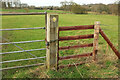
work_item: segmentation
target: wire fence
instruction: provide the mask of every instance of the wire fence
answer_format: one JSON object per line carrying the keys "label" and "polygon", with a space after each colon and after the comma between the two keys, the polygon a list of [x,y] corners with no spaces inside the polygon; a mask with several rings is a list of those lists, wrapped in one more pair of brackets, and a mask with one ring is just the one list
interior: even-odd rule
{"label": "wire fence", "polygon": [[[106,26],[107,28],[101,28],[104,30],[110,30],[112,29],[108,28],[108,27],[119,27],[119,25],[112,25],[104,24],[100,24],[100,26]],[[112,31],[113,31],[114,30],[112,30]]]}
{"label": "wire fence", "polygon": [[107,26],[114,27],[118,27],[120,25],[113,25],[103,24],[99,24],[102,26]]}

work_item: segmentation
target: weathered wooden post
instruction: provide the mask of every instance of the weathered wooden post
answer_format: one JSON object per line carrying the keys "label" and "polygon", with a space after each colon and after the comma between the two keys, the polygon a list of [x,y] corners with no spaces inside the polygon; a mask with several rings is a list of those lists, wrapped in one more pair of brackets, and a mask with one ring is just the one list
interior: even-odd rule
{"label": "weathered wooden post", "polygon": [[46,58],[46,65],[48,69],[57,69],[57,57],[58,43],[58,15],[47,14],[47,36],[46,34],[47,38],[47,43]]}
{"label": "weathered wooden post", "polygon": [[96,60],[96,55],[98,51],[98,44],[99,34],[100,22],[96,21],[98,22],[95,22],[94,29],[94,36],[93,49],[93,60]]}

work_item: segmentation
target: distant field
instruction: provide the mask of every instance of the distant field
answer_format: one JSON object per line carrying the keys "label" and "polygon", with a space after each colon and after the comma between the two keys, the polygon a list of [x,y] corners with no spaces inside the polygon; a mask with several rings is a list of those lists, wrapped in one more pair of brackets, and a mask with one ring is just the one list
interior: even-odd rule
{"label": "distant field", "polygon": [[71,13],[73,12],[59,10],[44,10],[32,9],[2,9],[2,11],[3,13],[8,12],[42,12],[55,13]]}
{"label": "distant field", "polygon": [[[61,69],[58,71],[43,71],[43,70],[40,66],[38,67],[26,68],[16,69],[5,71],[3,71],[3,77],[6,78],[34,78],[32,77],[41,78],[116,78],[120,75],[119,73],[118,66],[118,62],[117,58],[112,50],[108,47],[106,42],[105,42],[101,36],[100,36],[99,40],[99,44],[98,61],[95,63],[88,63],[77,67],[73,67],[69,68]],[[118,46],[118,28],[117,26],[118,22],[118,18],[117,16],[105,15],[95,15],[89,14],[84,15],[68,14],[59,14],[59,26],[68,26],[87,25],[93,25],[95,21],[100,21],[102,25],[103,24],[110,25],[114,25],[112,26],[105,26],[101,25],[102,28],[109,38],[117,48]],[[41,27],[45,26],[45,21],[44,19],[45,17],[41,15],[37,15],[33,16],[34,15],[30,16],[2,16],[2,28],[6,29],[9,28],[22,28],[37,27]],[[22,30],[24,31],[4,31],[2,36],[8,39],[12,42],[23,41],[45,39],[45,30],[30,30],[26,31]],[[60,56],[65,56],[75,54],[79,54],[88,52],[92,51],[92,48],[82,48],[80,49],[68,50],[64,51],[60,51]],[[16,54],[3,55],[2,59],[5,60],[10,60],[28,58],[33,57],[27,53],[14,53]],[[30,49],[41,48],[45,48],[45,43],[43,42],[36,42],[37,43],[16,44],[18,45],[26,50]],[[60,36],[80,35],[89,34],[93,33],[93,30],[83,30],[85,31],[77,30],[79,31],[74,31],[60,32]],[[76,45],[78,44],[89,43],[93,42],[93,39],[89,39],[85,40],[81,40],[69,41],[60,42],[60,46]],[[42,62],[44,61],[38,60],[32,60],[30,61],[25,61],[13,63],[3,64],[3,67],[8,67],[22,65],[32,64]],[[66,64],[83,61],[88,60],[92,60],[92,58],[81,58],[83,59],[68,60],[60,62],[60,66],[62,64]],[[3,52],[7,52],[16,50],[20,50],[12,45],[6,45],[4,46],[3,47]],[[35,52],[30,52],[39,57],[41,56],[45,56],[45,51],[33,51]],[[15,10],[17,12],[23,12],[24,10],[23,11]],[[30,10],[30,12],[34,11],[35,10]],[[2,10],[5,12],[8,10]],[[36,10],[36,12],[39,12],[39,10]]]}

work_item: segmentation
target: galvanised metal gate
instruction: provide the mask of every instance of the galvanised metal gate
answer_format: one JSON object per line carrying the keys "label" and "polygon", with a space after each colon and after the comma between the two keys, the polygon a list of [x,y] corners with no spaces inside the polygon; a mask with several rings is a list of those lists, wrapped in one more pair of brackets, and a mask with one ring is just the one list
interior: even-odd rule
{"label": "galvanised metal gate", "polygon": [[[25,52],[31,55],[32,56],[34,57],[32,58],[22,59],[14,60],[4,61],[0,62],[0,64],[8,63],[15,62],[24,61],[33,60],[47,58],[45,56],[41,57],[38,57],[31,53],[29,52],[33,51],[37,51],[46,50],[46,48],[37,49],[25,50],[19,46],[15,44],[29,43],[38,42],[43,42],[46,40],[39,40],[25,41],[15,42],[11,42],[7,39],[1,36],[0,38],[1,38],[7,42],[8,43],[0,43],[1,46],[4,45],[12,44],[21,50],[22,51],[18,51],[6,52],[0,53],[0,55],[11,54],[16,53],[20,53]],[[47,12],[42,12],[44,13],[16,13],[12,14],[14,13],[4,14],[0,14],[1,15],[5,16],[6,15],[45,15],[45,25],[46,27],[46,24]],[[24,30],[32,30],[41,29],[45,30],[45,27],[34,27],[36,28],[21,28],[7,29],[0,29],[0,31],[9,31]],[[0,69],[0,71],[3,70],[13,69],[20,68],[29,67],[41,65],[44,65],[46,63],[38,63],[40,64],[35,64],[22,66],[8,67]]]}

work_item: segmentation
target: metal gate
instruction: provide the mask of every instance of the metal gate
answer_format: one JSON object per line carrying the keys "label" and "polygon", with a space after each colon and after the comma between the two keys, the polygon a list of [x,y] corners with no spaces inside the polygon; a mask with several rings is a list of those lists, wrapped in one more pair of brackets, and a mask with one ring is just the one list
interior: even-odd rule
{"label": "metal gate", "polygon": [[[64,65],[60,65],[59,67],[58,63],[59,65],[59,61],[64,60],[72,59],[76,58],[87,57],[93,56],[94,61],[96,57],[95,57],[97,53],[98,47],[97,49],[98,43],[99,29],[99,22],[98,22],[94,25],[90,25],[76,26],[71,26],[63,27],[59,27],[59,32],[62,31],[77,30],[83,30],[90,29],[94,29],[94,34],[83,35],[73,36],[69,36],[61,37],[59,36],[59,39],[58,46],[60,41],[74,40],[85,39],[89,39],[94,38],[94,39],[93,43],[79,45],[71,46],[60,47],[60,45],[58,49],[57,60],[58,69],[61,68],[75,66],[85,63],[85,62],[76,63],[74,64]],[[95,48],[91,51],[93,52],[87,53],[76,55],[72,55],[61,57],[59,55],[59,51],[64,50],[68,50],[78,48],[85,48],[86,47],[91,47]],[[59,33],[57,34],[59,35]]]}
{"label": "metal gate", "polygon": [[[101,34],[101,35],[105,40],[114,52],[118,58],[119,60],[120,58],[120,54],[119,52],[114,46],[106,35],[100,27],[100,22],[95,22],[95,23],[94,25],[90,25],[76,26],[75,26],[59,27],[58,36],[59,39],[57,40],[59,40],[58,44],[59,46],[59,42],[61,41],[73,40],[84,39],[89,39],[94,38],[93,43],[78,45],[72,46],[68,46],[62,47],[58,46],[57,60],[57,69],[66,67],[77,66],[81,64],[87,63],[86,62],[74,63],[75,64],[61,65],[59,67],[59,61],[63,60],[67,60],[76,58],[87,57],[93,56],[93,60],[95,61],[96,60],[96,56],[98,51],[98,44],[99,34]],[[83,48],[85,47],[93,47],[93,48],[92,52],[83,54],[76,55],[72,55],[61,57],[59,55],[59,51],[64,50],[66,50],[78,48]],[[64,31],[75,30],[85,30],[87,29],[94,29],[94,34],[83,35],[75,36],[70,36],[60,37],[59,34],[60,31]]]}
{"label": "metal gate", "polygon": [[[0,38],[1,38],[7,42],[8,43],[0,43],[1,46],[4,45],[12,44],[21,50],[22,51],[18,51],[6,52],[0,53],[0,55],[4,55],[16,53],[20,53],[25,52],[31,55],[32,56],[34,57],[32,58],[22,59],[14,60],[4,61],[0,62],[0,64],[8,63],[15,62],[25,61],[32,60],[41,59],[46,58],[46,56],[40,57],[38,57],[31,53],[31,51],[37,51],[46,50],[46,48],[36,49],[25,50],[16,44],[28,43],[39,42],[43,42],[46,40],[42,39],[44,40],[39,40],[25,41],[15,42],[11,42],[7,39],[1,36]],[[18,13],[12,14],[14,13],[4,14],[0,14],[1,15],[5,16],[6,15],[45,15],[45,27],[41,27],[29,28],[21,28],[7,29],[0,29],[0,31],[9,31],[24,30],[32,30],[41,29],[45,30],[46,24],[47,12],[43,12],[45,13]],[[37,64],[34,64],[30,65],[20,66],[8,67],[0,69],[0,71],[3,70],[13,69],[20,68],[29,67],[41,65],[44,65],[46,63],[41,63]]]}

